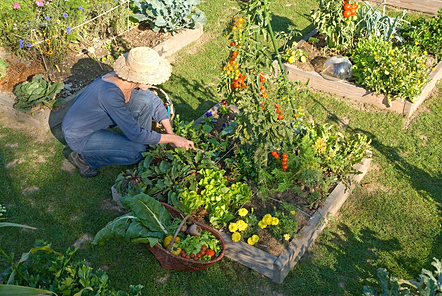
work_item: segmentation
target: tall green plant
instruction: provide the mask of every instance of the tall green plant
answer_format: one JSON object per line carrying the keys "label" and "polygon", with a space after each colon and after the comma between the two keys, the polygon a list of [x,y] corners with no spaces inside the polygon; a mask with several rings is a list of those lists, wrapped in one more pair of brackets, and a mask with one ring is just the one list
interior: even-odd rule
{"label": "tall green plant", "polygon": [[385,15],[385,5],[383,8],[383,12],[379,11],[379,6],[373,7],[369,2],[364,2],[364,6],[358,11],[359,20],[357,26],[358,35],[363,36],[369,36],[373,34],[378,38],[383,38],[384,41],[389,41],[394,38],[401,43],[405,41],[400,34],[401,29],[404,24],[409,23],[405,19],[408,11],[405,10],[394,18]]}
{"label": "tall green plant", "polygon": [[306,90],[301,83],[288,80],[285,72],[281,70],[279,75],[274,76],[275,66],[273,61],[275,56],[280,69],[282,69],[282,62],[276,44],[275,36],[271,27],[271,18],[269,10],[270,1],[253,1],[243,10],[234,15],[225,31],[225,36],[229,37],[230,51],[229,58],[222,64],[223,72],[218,90],[222,92],[229,102],[237,106],[239,110],[233,137],[239,139],[242,144],[249,143],[255,147],[255,163],[265,163],[267,152],[274,147],[280,147],[285,142],[292,142],[294,133],[299,129],[303,112],[301,107],[296,103],[297,97],[306,94]]}
{"label": "tall green plant", "polygon": [[356,26],[354,21],[349,21],[343,16],[344,8],[343,9],[344,4],[342,0],[319,0],[319,8],[310,12],[310,15],[313,23],[320,33],[324,36],[329,48],[338,50],[339,51],[352,47]]}
{"label": "tall green plant", "polygon": [[195,6],[201,2],[198,0],[152,0],[147,1],[143,0],[134,0],[134,4],[139,11],[132,16],[139,21],[147,21],[155,32],[162,30],[165,32],[171,32],[173,36],[178,30],[185,28],[197,28],[199,24],[204,25],[207,21],[205,14]]}

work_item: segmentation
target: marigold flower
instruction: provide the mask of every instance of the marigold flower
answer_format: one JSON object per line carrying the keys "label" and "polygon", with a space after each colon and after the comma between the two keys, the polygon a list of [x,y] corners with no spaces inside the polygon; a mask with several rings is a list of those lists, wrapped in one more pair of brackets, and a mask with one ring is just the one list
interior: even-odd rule
{"label": "marigold flower", "polygon": [[247,223],[242,220],[238,220],[236,223],[237,226],[239,231],[243,231],[247,229],[248,225]]}
{"label": "marigold flower", "polygon": [[262,221],[259,221],[258,224],[258,226],[262,229],[266,228],[267,226],[267,224]]}
{"label": "marigold flower", "polygon": [[14,9],[20,9],[21,8],[19,4],[20,3],[14,3],[13,5]]}
{"label": "marigold flower", "polygon": [[258,237],[258,240],[256,240],[253,238],[258,236],[256,235],[255,235],[253,236],[249,238],[248,237],[247,243],[250,245],[254,245],[259,239]]}
{"label": "marigold flower", "polygon": [[273,217],[272,220],[271,225],[278,225],[279,223],[279,219],[275,217]]}
{"label": "marigold flower", "polygon": [[259,241],[259,236],[258,235],[254,235],[251,237],[252,239],[255,243]]}
{"label": "marigold flower", "polygon": [[271,224],[272,220],[273,217],[269,214],[267,214],[263,217],[262,221],[266,224],[269,225],[267,224]]}
{"label": "marigold flower", "polygon": [[230,223],[229,227],[229,231],[233,233],[237,231],[238,228],[236,223]]}
{"label": "marigold flower", "polygon": [[284,234],[284,238],[287,242],[290,238],[290,235],[288,234]]}
{"label": "marigold flower", "polygon": [[238,214],[242,217],[246,216],[248,212],[248,210],[244,208],[241,208],[238,212]]}
{"label": "marigold flower", "polygon": [[238,232],[236,232],[232,234],[232,241],[234,242],[238,242],[241,238],[241,234]]}

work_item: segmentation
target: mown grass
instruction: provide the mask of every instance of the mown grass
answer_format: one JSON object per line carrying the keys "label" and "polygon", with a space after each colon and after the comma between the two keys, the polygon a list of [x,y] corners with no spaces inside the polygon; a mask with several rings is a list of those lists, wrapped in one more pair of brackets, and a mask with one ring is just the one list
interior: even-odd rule
{"label": "mown grass", "polygon": [[[115,166],[102,168],[100,175],[92,179],[82,179],[76,171],[65,170],[67,159],[64,145],[54,138],[41,142],[28,133],[0,126],[0,188],[2,192],[0,203],[8,208],[4,217],[9,221],[34,226],[37,230],[21,230],[17,228],[0,228],[0,246],[8,253],[15,252],[17,257],[31,248],[36,238],[51,242],[55,250],[62,251],[85,238],[74,259],[85,259],[92,267],[106,270],[115,288],[128,290],[128,284],[141,284],[145,286],[143,295],[297,295],[361,295],[362,286],[376,284],[376,269],[383,266],[399,278],[416,278],[422,268],[431,269],[432,257],[441,258],[442,248],[440,204],[442,200],[442,163],[440,158],[442,146],[440,127],[442,108],[441,94],[435,94],[425,102],[414,119],[409,120],[398,114],[381,111],[352,103],[328,94],[314,92],[300,102],[308,112],[305,118],[338,126],[343,133],[364,133],[372,140],[373,158],[370,170],[343,206],[339,214],[320,235],[311,249],[291,271],[282,284],[276,284],[269,279],[227,258],[205,271],[190,273],[164,270],[143,245],[131,245],[122,240],[113,240],[102,246],[92,246],[87,238],[91,238],[109,221],[120,214],[113,204],[110,191],[117,175],[127,167]],[[199,7],[207,13],[209,22],[205,27],[204,44],[190,45],[175,56],[173,78],[163,86],[170,93],[179,114],[186,120],[195,119],[220,100],[216,91],[220,61],[226,56],[225,41],[221,33],[231,14],[243,4],[235,1],[206,1]],[[315,3],[299,1],[289,7],[285,1],[276,1],[272,7],[276,19],[293,22],[300,30],[310,31],[311,26],[306,15]],[[0,272],[9,266],[5,260],[0,258]],[[274,26],[284,27],[283,23]]]}

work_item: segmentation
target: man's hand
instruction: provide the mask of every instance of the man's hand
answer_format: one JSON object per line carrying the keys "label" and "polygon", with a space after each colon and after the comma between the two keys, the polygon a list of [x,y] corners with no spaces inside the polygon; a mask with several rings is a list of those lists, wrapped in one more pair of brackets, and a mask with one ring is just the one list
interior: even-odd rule
{"label": "man's hand", "polygon": [[194,142],[173,134],[161,134],[161,138],[159,142],[160,143],[169,143],[175,148],[185,148],[186,150],[190,149],[190,148],[195,150]]}

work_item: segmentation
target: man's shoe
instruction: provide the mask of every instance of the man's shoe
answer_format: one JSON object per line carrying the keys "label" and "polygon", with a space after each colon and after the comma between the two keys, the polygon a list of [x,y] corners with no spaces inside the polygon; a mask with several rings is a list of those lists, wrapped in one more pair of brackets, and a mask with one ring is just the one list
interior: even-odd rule
{"label": "man's shoe", "polygon": [[89,178],[94,177],[99,174],[99,169],[94,169],[90,168],[77,152],[71,152],[69,156],[69,159],[71,163],[75,165],[78,169],[81,176],[85,178]]}

